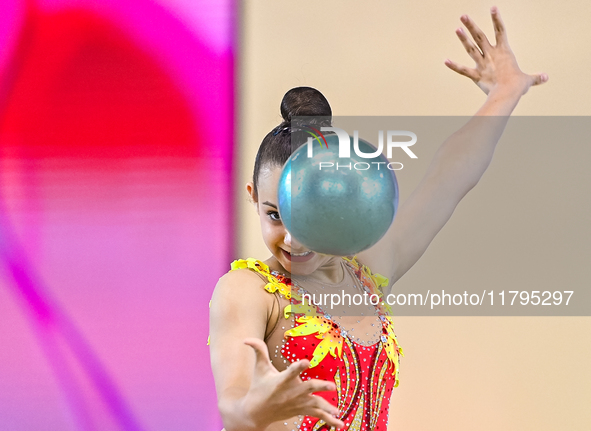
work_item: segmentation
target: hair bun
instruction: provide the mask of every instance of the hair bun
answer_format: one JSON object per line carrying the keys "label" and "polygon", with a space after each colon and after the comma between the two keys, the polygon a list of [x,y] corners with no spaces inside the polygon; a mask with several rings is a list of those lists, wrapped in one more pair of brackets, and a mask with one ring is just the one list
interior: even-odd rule
{"label": "hair bun", "polygon": [[314,116],[319,117],[332,117],[332,111],[329,103],[322,93],[315,89],[310,87],[296,87],[288,91],[283,97],[280,108],[283,119],[285,124],[291,124],[292,117]]}

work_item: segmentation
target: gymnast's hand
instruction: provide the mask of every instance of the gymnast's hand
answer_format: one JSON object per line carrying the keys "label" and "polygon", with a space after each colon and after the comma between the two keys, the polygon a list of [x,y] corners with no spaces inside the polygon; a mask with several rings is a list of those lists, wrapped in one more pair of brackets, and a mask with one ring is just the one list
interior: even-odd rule
{"label": "gymnast's hand", "polygon": [[303,360],[292,363],[285,371],[279,372],[271,363],[267,347],[262,340],[254,338],[248,338],[244,342],[255,350],[256,362],[250,388],[244,400],[246,410],[252,418],[261,418],[264,426],[274,422],[284,420],[299,415],[305,415],[318,418],[326,422],[330,426],[338,429],[344,426],[343,422],[335,418],[338,413],[338,409],[323,398],[312,394],[315,392],[330,391],[336,390],[335,383],[313,379],[303,382],[300,377],[300,373],[309,368],[309,361]]}
{"label": "gymnast's hand", "polygon": [[505,27],[496,7],[491,7],[492,19],[495,31],[496,45],[492,46],[484,33],[467,15],[462,16],[461,20],[475,41],[471,40],[463,29],[457,28],[456,33],[469,55],[476,63],[475,68],[469,68],[458,64],[450,60],[445,61],[446,66],[458,73],[472,79],[487,95],[496,86],[503,87],[514,91],[518,91],[520,95],[525,94],[531,86],[542,84],[548,80],[548,76],[544,74],[529,75],[521,71],[514,55],[508,43]]}

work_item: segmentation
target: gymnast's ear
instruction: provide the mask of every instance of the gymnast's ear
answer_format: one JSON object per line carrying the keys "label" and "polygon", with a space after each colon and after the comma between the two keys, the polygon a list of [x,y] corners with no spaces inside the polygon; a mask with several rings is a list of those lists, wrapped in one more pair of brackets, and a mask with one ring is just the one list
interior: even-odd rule
{"label": "gymnast's ear", "polygon": [[255,191],[253,182],[248,182],[246,185],[246,190],[249,197],[250,202],[254,204],[257,208],[257,213],[258,211],[258,200],[257,195]]}

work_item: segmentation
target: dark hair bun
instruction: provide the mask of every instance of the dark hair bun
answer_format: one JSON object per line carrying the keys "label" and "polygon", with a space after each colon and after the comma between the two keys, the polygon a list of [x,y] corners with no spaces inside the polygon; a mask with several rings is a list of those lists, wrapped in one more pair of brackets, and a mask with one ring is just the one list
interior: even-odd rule
{"label": "dark hair bun", "polygon": [[313,116],[320,117],[332,117],[332,110],[327,100],[322,93],[315,89],[310,87],[297,87],[291,89],[285,94],[281,103],[281,114],[285,123],[290,124],[293,117]]}

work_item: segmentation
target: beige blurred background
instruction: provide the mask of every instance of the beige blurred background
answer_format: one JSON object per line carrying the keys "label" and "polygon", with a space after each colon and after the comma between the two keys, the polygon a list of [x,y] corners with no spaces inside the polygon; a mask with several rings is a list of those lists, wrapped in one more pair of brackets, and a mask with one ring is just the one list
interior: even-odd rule
{"label": "beige blurred background", "polygon": [[[459,16],[467,12],[492,37],[488,2],[472,0],[406,2],[368,1],[252,1],[242,2],[239,73],[238,192],[237,198],[239,243],[237,257],[267,258],[269,254],[261,240],[258,219],[242,188],[251,176],[255,153],[264,135],[280,122],[279,105],[282,95],[291,87],[304,85],[319,88],[328,97],[335,115],[472,115],[486,98],[470,81],[448,70],[442,63],[447,58],[472,65],[453,32],[460,25]],[[401,370],[401,383],[392,396],[389,430],[591,430],[591,354],[591,317],[402,317],[395,318],[398,338],[406,353]],[[484,278],[496,277],[509,288],[535,289],[539,283],[550,282],[558,289],[590,286],[588,246],[571,238],[589,238],[590,180],[563,173],[556,180],[556,190],[573,195],[567,208],[548,205],[547,211],[561,217],[571,213],[570,223],[557,232],[552,227],[534,226],[540,208],[524,199],[537,183],[525,168],[511,162],[511,149],[501,146],[482,182],[464,200],[424,257],[399,283],[442,288],[460,283],[469,289]],[[524,72],[548,72],[551,81],[541,87],[531,89],[515,111],[515,115],[554,116],[591,116],[591,94],[587,71],[591,68],[591,3],[581,0],[547,1],[505,0],[497,2],[508,30],[511,44]],[[419,180],[412,172],[399,177],[402,203]],[[591,159],[589,142],[567,143],[571,157]],[[547,163],[549,176],[557,149],[535,148],[538,163]],[[499,201],[508,209],[505,219],[490,219],[485,208]],[[507,184],[505,173],[511,169],[523,169],[515,184]],[[562,259],[544,260],[545,251],[561,249]],[[545,241],[545,232],[554,232],[551,241]]]}

